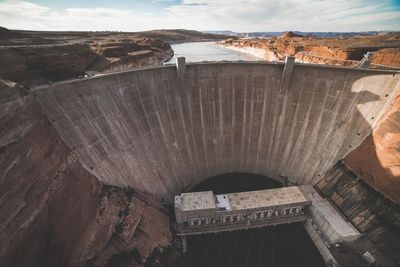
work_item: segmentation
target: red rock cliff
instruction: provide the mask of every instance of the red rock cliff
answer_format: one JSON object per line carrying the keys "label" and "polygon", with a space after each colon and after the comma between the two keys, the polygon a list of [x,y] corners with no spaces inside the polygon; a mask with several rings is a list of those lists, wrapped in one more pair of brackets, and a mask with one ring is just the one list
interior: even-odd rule
{"label": "red rock cliff", "polygon": [[75,155],[61,140],[31,95],[24,94],[18,87],[10,88],[0,83],[0,225],[0,260],[2,266],[141,266],[150,261],[157,261],[157,257],[168,257],[167,263],[179,258],[179,253],[173,249],[164,250],[174,243],[174,248],[179,249],[170,229],[169,214],[155,197],[137,193],[130,189],[124,189],[102,185],[95,177],[82,166]]}
{"label": "red rock cliff", "polygon": [[386,196],[396,203],[400,203],[400,94],[393,101],[380,121],[378,125],[362,144],[348,155],[343,161],[346,165],[372,187]]}
{"label": "red rock cliff", "polygon": [[[268,57],[264,60],[284,61],[287,56],[295,56],[298,61],[306,63],[334,65],[350,67],[357,66],[367,52],[375,52],[372,58],[372,63],[371,67],[400,67],[400,51],[399,47],[400,41],[400,35],[397,33],[385,34],[374,36],[360,36],[344,38],[320,38],[312,36],[305,36],[297,35],[289,32],[277,37],[246,39],[237,39],[239,40],[228,39],[218,43],[223,46],[238,48],[256,48],[264,51]],[[386,65],[380,66],[375,64]]]}

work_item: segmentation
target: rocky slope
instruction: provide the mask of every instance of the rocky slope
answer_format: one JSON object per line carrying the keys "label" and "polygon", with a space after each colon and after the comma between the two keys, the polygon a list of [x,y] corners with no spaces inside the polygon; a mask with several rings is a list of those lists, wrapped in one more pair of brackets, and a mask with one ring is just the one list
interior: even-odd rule
{"label": "rocky slope", "polygon": [[[368,251],[374,256],[378,263],[376,266],[397,266],[400,262],[400,232],[400,210],[399,206],[390,201],[363,182],[343,164],[339,163],[326,173],[315,187],[325,196],[343,213],[364,236],[355,242],[350,246],[362,253]],[[340,251],[340,257],[346,257],[346,252]]]}
{"label": "rocky slope", "polygon": [[354,172],[372,187],[386,196],[396,203],[400,204],[400,120],[400,95],[397,95],[391,103],[383,117],[380,120],[378,125],[359,147],[354,150],[344,159],[344,163]]}
{"label": "rocky slope", "polygon": [[44,46],[36,47],[30,46],[7,48],[0,48],[0,77],[27,85],[31,86],[51,82],[73,78],[83,74],[99,56],[86,44],[76,44],[69,44],[57,46]]}
{"label": "rocky slope", "polygon": [[51,125],[31,94],[27,94],[24,89],[15,85],[0,83],[0,246],[1,266],[142,266],[150,262],[158,262],[161,257],[172,266],[179,266],[180,259],[179,246],[171,231],[169,213],[156,197],[127,189],[105,186],[100,183],[97,178],[82,166],[73,152],[65,145]]}
{"label": "rocky slope", "polygon": [[228,36],[221,34],[216,34],[200,32],[192,30],[177,29],[175,30],[156,30],[140,32],[138,33],[147,37],[158,39],[171,44],[177,43],[190,42],[216,41],[221,40],[225,40]]}
{"label": "rocky slope", "polygon": [[90,70],[102,73],[114,71],[124,70],[146,66],[153,65],[160,65],[165,61],[173,56],[173,52],[169,44],[157,39],[152,39],[148,37],[141,38],[137,38],[133,40],[129,39],[116,40],[111,42],[101,42],[95,43],[90,47],[96,54],[101,56],[90,66]]}
{"label": "rocky slope", "polygon": [[1,27],[0,32],[0,77],[6,79],[21,83],[27,86],[32,86],[89,75],[130,69],[145,66],[160,65],[174,55],[169,43],[216,40],[224,40],[225,36],[185,30],[162,30],[130,33],[108,32],[50,32],[12,31]]}
{"label": "rocky slope", "polygon": [[400,48],[385,48],[377,51],[373,54],[372,59],[372,63],[379,64],[387,65],[389,66],[400,67]]}
{"label": "rocky slope", "polygon": [[6,29],[8,28],[0,27],[0,40],[11,39],[11,38],[16,39],[22,37],[22,34]]}
{"label": "rocky slope", "polygon": [[302,36],[291,32],[287,32],[281,36],[261,39],[228,39],[219,43],[222,46],[239,49],[247,49],[251,48],[254,52],[258,50],[259,54],[263,54],[264,59],[270,61],[284,61],[287,56],[294,55],[298,61],[306,63],[337,65],[353,67],[357,65],[366,52],[376,52],[372,59],[372,63],[386,65],[396,67],[400,67],[400,33],[394,33],[372,36],[365,36],[346,38],[319,38],[311,36]]}

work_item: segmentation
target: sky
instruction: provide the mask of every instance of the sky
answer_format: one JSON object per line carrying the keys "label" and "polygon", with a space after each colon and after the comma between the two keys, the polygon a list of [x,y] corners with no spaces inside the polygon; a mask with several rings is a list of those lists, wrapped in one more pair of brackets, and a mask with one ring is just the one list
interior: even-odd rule
{"label": "sky", "polygon": [[0,0],[0,26],[12,29],[37,30],[44,30],[103,31],[109,30],[128,31],[139,31],[155,29],[189,29],[205,31],[216,30],[230,30],[238,32],[273,31],[339,31],[343,32],[356,31],[374,31],[381,30],[400,31],[400,0],[233,0],[125,0],[121,1],[91,0],[78,1],[38,0],[23,1],[17,0]]}

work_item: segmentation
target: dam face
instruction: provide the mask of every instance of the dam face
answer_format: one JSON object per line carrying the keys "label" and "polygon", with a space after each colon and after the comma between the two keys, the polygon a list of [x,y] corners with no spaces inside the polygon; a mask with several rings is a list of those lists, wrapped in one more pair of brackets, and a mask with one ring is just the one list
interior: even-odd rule
{"label": "dam face", "polygon": [[177,69],[173,65],[105,75],[38,88],[33,92],[61,137],[78,156],[83,165],[104,183],[119,186],[129,186],[137,190],[156,194],[166,200],[171,200],[173,195],[199,183],[207,178],[226,173],[243,172],[263,175],[280,181],[284,177],[297,184],[315,184],[327,170],[360,144],[371,131],[382,112],[399,89],[399,76],[389,71],[349,69],[295,64],[293,70],[288,72],[282,64],[254,63],[209,63],[188,65],[183,69]]}

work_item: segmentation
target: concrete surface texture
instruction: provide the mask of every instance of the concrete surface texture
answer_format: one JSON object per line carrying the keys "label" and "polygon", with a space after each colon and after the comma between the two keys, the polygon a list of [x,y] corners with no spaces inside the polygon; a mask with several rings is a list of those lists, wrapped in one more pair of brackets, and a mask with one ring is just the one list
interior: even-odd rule
{"label": "concrete surface texture", "polygon": [[357,239],[360,237],[360,233],[350,222],[346,221],[337,209],[327,200],[322,198],[312,186],[308,185],[306,186],[301,186],[299,187],[303,192],[307,199],[309,199],[312,203],[308,206],[307,213],[306,213],[311,220],[318,228],[322,230],[323,235],[330,244],[340,243],[346,241],[352,241]]}
{"label": "concrete surface texture", "polygon": [[175,66],[152,68],[88,78],[37,89],[33,91],[62,138],[77,154],[84,166],[106,184],[132,187],[138,190],[157,194],[167,200],[172,200],[174,194],[197,184],[208,177],[231,172],[246,172],[260,174],[277,179],[284,177],[299,184],[314,184],[331,167],[361,143],[368,136],[382,112],[400,88],[399,76],[397,72],[326,67],[309,65],[295,65],[290,75],[283,75],[284,66],[280,64],[256,63],[209,63],[187,65],[184,73],[178,76]]}

